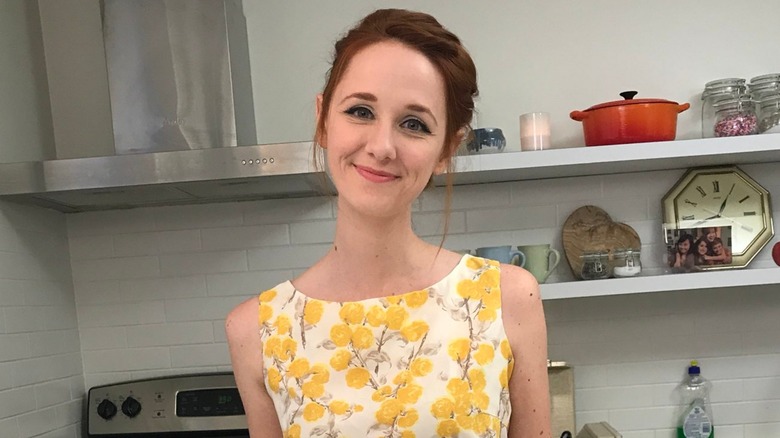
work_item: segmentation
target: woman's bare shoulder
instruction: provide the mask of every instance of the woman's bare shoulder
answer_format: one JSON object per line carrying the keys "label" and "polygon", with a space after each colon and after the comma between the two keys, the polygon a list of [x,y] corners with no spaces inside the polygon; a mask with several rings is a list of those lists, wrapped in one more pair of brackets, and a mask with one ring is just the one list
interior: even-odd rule
{"label": "woman's bare shoulder", "polygon": [[244,301],[232,309],[228,315],[225,322],[225,329],[229,342],[243,339],[248,340],[256,337],[257,333],[258,309],[258,297],[253,297]]}
{"label": "woman's bare shoulder", "polygon": [[510,264],[501,264],[501,276],[500,285],[502,293],[502,313],[512,319],[519,318],[523,318],[525,312],[536,311],[541,303],[541,298],[539,286],[534,276],[524,269]]}

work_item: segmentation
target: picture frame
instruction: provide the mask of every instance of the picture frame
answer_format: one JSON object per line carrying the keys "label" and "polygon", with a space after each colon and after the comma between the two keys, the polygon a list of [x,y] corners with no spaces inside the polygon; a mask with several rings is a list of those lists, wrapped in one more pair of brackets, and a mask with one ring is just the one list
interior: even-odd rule
{"label": "picture frame", "polygon": [[682,273],[726,269],[733,267],[734,261],[732,247],[732,226],[719,226],[717,227],[683,228],[665,228],[666,258],[665,266],[670,273]]}

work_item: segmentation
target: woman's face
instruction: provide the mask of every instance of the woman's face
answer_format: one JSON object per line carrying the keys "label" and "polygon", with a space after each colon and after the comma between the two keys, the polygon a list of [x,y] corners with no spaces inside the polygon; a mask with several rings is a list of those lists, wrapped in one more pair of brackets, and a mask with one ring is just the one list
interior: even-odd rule
{"label": "woman's face", "polygon": [[[443,172],[447,162],[440,160],[447,122],[443,79],[433,64],[422,54],[398,42],[381,42],[363,49],[353,57],[339,84],[335,88],[324,131],[318,139],[319,144],[326,149],[328,168],[339,193],[339,201],[372,216],[385,216],[409,212],[412,203],[426,186],[432,174]],[[317,106],[319,119],[322,99],[318,96]]]}
{"label": "woman's face", "polygon": [[700,241],[697,247],[698,254],[701,255],[706,255],[708,251],[708,245],[706,241],[702,240],[703,241]]}
{"label": "woman's face", "polygon": [[679,253],[683,254],[687,254],[689,252],[690,248],[691,245],[689,240],[684,240],[678,243],[678,249]]}
{"label": "woman's face", "polygon": [[707,233],[706,236],[707,239],[711,244],[717,236],[717,233],[715,228],[709,228]]}

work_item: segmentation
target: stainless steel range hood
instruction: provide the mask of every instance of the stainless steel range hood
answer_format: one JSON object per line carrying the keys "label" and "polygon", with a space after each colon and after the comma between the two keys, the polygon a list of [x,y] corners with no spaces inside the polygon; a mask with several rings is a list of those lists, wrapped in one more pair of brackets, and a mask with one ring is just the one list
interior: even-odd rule
{"label": "stainless steel range hood", "polygon": [[311,142],[302,142],[193,150],[32,162],[0,164],[0,199],[42,206],[64,212],[75,212],[163,205],[169,205],[312,196],[321,194],[328,189],[325,176],[312,167]]}

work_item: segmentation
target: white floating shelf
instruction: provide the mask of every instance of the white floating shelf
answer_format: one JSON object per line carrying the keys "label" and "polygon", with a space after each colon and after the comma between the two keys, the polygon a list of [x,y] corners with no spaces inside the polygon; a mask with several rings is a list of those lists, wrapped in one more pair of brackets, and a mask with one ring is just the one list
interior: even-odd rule
{"label": "white floating shelf", "polygon": [[769,285],[777,285],[780,290],[780,268],[761,268],[759,269],[746,269],[679,274],[675,274],[579,281],[545,284],[541,285],[541,292],[543,300],[548,300],[605,296],[630,294],[677,291],[701,289],[739,287]]}

